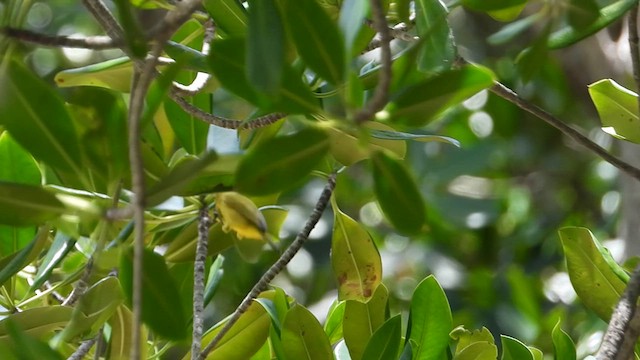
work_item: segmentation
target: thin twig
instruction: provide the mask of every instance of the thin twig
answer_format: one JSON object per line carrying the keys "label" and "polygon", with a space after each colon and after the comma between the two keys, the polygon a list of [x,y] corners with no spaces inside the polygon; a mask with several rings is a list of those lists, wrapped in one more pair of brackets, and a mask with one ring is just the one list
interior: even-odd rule
{"label": "thin twig", "polygon": [[101,336],[101,332],[99,335],[89,340],[84,341],[76,350],[73,354],[68,357],[67,360],[82,360],[88,353],[94,345],[96,342],[98,338],[98,336]]}
{"label": "thin twig", "polygon": [[101,0],[82,0],[84,5],[91,13],[108,35],[115,43],[122,44],[123,51],[127,52],[124,45],[123,38],[124,40],[123,33],[124,34],[122,29],[111,12]]}
{"label": "thin twig", "polygon": [[204,332],[204,320],[203,316],[204,306],[204,297],[206,260],[208,252],[209,231],[212,221],[207,204],[204,201],[204,197],[201,198],[202,203],[199,215],[198,236],[194,266],[193,310],[193,325],[192,336],[191,359],[197,360],[202,348],[202,336]]}
{"label": "thin twig", "polygon": [[79,38],[78,37],[62,36],[55,36],[43,34],[24,29],[20,29],[9,27],[4,27],[0,29],[0,33],[12,38],[25,42],[33,43],[39,45],[50,47],[82,48],[87,49],[98,50],[111,49],[120,47],[122,44],[115,43],[109,36],[91,36]]}
{"label": "thin twig", "polygon": [[[173,84],[173,90],[181,96],[193,96],[202,91],[212,78],[211,74],[204,72],[198,72],[193,82],[189,85],[185,85],[175,82]],[[208,55],[210,50],[210,46],[215,36],[215,26],[212,20],[210,18],[205,24],[205,31],[202,48],[202,54]]]}
{"label": "thin twig", "polygon": [[270,125],[287,116],[285,113],[275,113],[269,114],[247,121],[234,120],[208,113],[191,104],[174,92],[170,92],[169,95],[173,101],[177,103],[185,112],[209,124],[228,129],[256,129]]}
{"label": "thin twig", "polygon": [[310,233],[320,219],[330,199],[336,184],[336,173],[329,175],[328,181],[321,194],[312,213],[309,217],[304,227],[298,234],[296,238],[275,263],[268,269],[254,286],[217,334],[211,342],[207,345],[198,358],[200,360],[204,360],[207,356],[219,343],[225,335],[238,320],[241,316],[250,306],[253,301],[262,291],[266,290],[269,284],[277,274],[281,272],[295,255],[300,250],[307,239]]}
{"label": "thin twig", "polygon": [[640,180],[640,169],[637,168],[610,154],[609,152],[592,141],[587,137],[538,106],[527,101],[522,98],[512,90],[497,81],[494,86],[490,88],[493,93],[516,105],[522,109],[530,113],[546,122],[574,140],[617,168],[637,180]]}
{"label": "thin twig", "polygon": [[77,282],[69,296],[63,301],[62,306],[73,306],[78,300],[86,291],[88,287],[88,282],[92,272],[94,259],[92,255],[89,259],[84,269],[83,273],[81,277]]}
{"label": "thin twig", "polygon": [[377,111],[381,110],[388,103],[388,93],[392,75],[391,62],[391,54],[390,43],[392,39],[382,6],[381,0],[371,0],[371,7],[374,23],[376,30],[379,34],[381,41],[381,66],[379,79],[373,95],[371,99],[354,117],[355,121],[360,124],[371,119]]}

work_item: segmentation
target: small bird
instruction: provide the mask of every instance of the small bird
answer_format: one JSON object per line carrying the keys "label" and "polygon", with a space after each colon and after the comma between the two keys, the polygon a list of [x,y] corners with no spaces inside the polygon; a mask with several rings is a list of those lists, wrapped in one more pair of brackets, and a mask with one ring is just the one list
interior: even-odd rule
{"label": "small bird", "polygon": [[224,232],[234,231],[239,239],[245,238],[250,239],[266,241],[274,250],[279,251],[277,246],[272,242],[268,233],[266,221],[263,215],[254,203],[248,198],[236,192],[221,192],[216,195],[216,201],[215,206],[217,214],[221,217],[222,227]]}

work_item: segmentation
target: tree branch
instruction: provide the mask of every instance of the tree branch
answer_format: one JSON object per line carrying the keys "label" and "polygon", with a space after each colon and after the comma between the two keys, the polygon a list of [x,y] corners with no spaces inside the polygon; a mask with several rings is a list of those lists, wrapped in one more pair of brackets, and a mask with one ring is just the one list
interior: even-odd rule
{"label": "tree branch", "polygon": [[388,103],[388,93],[392,75],[391,62],[391,54],[390,43],[392,39],[382,6],[381,0],[371,0],[371,8],[375,27],[380,36],[381,42],[381,66],[379,79],[372,98],[354,117],[356,123],[360,124],[371,119],[377,111],[381,110]]}
{"label": "tree branch", "polygon": [[107,34],[115,43],[122,44],[121,48],[128,54],[128,49],[124,46],[123,35],[124,34],[122,29],[111,12],[101,0],[82,0],[83,4],[90,12]]}
{"label": "tree branch", "polygon": [[612,155],[606,150],[595,143],[587,137],[546,111],[522,98],[512,90],[497,81],[494,86],[490,89],[493,93],[514,104],[524,110],[541,119],[582,145],[609,163],[635,179],[640,181],[640,169],[636,168],[624,161]]}
{"label": "tree branch", "polygon": [[49,47],[86,48],[84,49],[100,50],[118,48],[124,45],[115,42],[108,36],[92,36],[79,38],[66,36],[53,36],[39,33],[28,30],[9,27],[2,27],[0,32],[6,36],[22,41]]}
{"label": "tree branch", "polygon": [[199,216],[198,235],[198,239],[194,264],[194,277],[193,300],[193,323],[192,336],[191,359],[196,360],[202,348],[201,344],[204,331],[204,320],[203,316],[204,306],[204,299],[205,277],[206,260],[208,252],[209,229],[212,221],[207,204],[204,201],[204,197],[200,198],[202,202]]}
{"label": "tree branch", "polygon": [[257,298],[262,291],[266,290],[269,284],[278,273],[282,271],[289,262],[302,247],[312,230],[320,219],[329,202],[336,184],[336,173],[330,175],[327,183],[320,196],[312,213],[308,219],[304,227],[298,234],[296,238],[280,257],[263,275],[250,291],[211,342],[207,345],[198,358],[200,360],[204,360],[207,356],[219,343],[225,335],[238,320],[242,314],[246,312],[253,300]]}

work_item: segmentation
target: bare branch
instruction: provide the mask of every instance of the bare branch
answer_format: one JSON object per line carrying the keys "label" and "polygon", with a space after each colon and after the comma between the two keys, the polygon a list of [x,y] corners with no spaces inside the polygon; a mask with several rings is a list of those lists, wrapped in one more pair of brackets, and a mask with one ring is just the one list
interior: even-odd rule
{"label": "bare branch", "polygon": [[[123,44],[123,31],[122,29],[111,12],[101,0],[82,0],[83,4],[91,13],[108,35],[116,43]],[[125,48],[123,51],[127,52]]]}
{"label": "bare branch", "polygon": [[85,267],[83,273],[81,277],[77,282],[69,296],[63,301],[62,306],[73,306],[77,301],[86,291],[88,287],[88,282],[93,270],[93,257],[90,257]]}
{"label": "bare branch", "polygon": [[256,129],[270,125],[287,116],[285,113],[274,113],[266,115],[247,121],[243,121],[230,119],[208,113],[189,103],[183,98],[173,92],[169,94],[173,101],[177,103],[185,112],[209,124],[228,129]]}
{"label": "bare branch", "polygon": [[194,277],[193,300],[193,322],[191,356],[193,360],[197,359],[202,348],[202,336],[204,332],[204,320],[203,316],[204,304],[205,273],[206,261],[208,251],[209,231],[212,221],[207,204],[204,201],[204,197],[201,197],[202,204],[199,215],[198,236],[198,240],[196,250],[196,255],[194,263]]}
{"label": "bare branch", "polygon": [[494,86],[490,89],[493,93],[499,96],[541,119],[571,138],[609,163],[635,179],[640,180],[640,169],[639,169],[612,155],[609,152],[592,141],[587,137],[543,109],[527,101],[522,98],[512,90],[497,81]]}
{"label": "bare branch", "polygon": [[388,93],[392,75],[391,62],[391,51],[390,47],[391,37],[389,28],[385,18],[385,14],[383,10],[381,0],[371,0],[371,8],[375,27],[380,36],[381,42],[381,66],[379,79],[372,98],[354,117],[355,121],[360,124],[372,118],[376,112],[380,110],[387,104],[388,98]]}
{"label": "bare branch", "polygon": [[103,336],[102,335],[101,331],[97,336],[89,340],[84,341],[76,350],[71,356],[69,356],[67,360],[82,360],[87,355],[98,339],[99,336]]}
{"label": "bare branch", "polygon": [[327,183],[320,196],[312,213],[308,219],[304,227],[298,234],[296,238],[280,257],[263,275],[250,291],[211,342],[207,345],[198,358],[200,360],[204,360],[207,356],[216,346],[249,307],[262,291],[266,290],[269,284],[277,274],[281,272],[290,261],[301,248],[307,239],[310,233],[320,219],[329,202],[336,184],[336,173],[330,175]]}
{"label": "bare branch", "polygon": [[49,47],[85,48],[86,49],[100,50],[118,48],[122,46],[122,44],[115,43],[109,36],[92,36],[79,38],[66,36],[53,36],[39,33],[28,30],[9,27],[0,28],[0,33],[4,34],[4,35],[21,41]]}

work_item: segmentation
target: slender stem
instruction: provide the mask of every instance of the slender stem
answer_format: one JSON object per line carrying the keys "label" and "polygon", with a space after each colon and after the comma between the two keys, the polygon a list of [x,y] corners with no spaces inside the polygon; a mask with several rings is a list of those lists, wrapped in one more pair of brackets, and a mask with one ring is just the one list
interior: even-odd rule
{"label": "slender stem", "polygon": [[612,155],[605,149],[596,144],[587,137],[543,109],[523,99],[512,90],[497,81],[490,90],[495,94],[516,105],[522,109],[532,114],[546,122],[588,149],[609,163],[635,179],[640,180],[640,169],[635,167]]}
{"label": "slender stem", "polygon": [[53,47],[81,48],[97,50],[119,48],[122,45],[115,42],[108,36],[92,36],[79,38],[64,36],[53,36],[39,33],[28,30],[9,27],[0,28],[0,33],[4,34],[4,35],[24,42],[28,42],[44,46]]}
{"label": "slender stem", "polygon": [[280,257],[263,275],[246,296],[214,338],[205,348],[197,359],[204,360],[213,349],[219,344],[222,339],[239,319],[243,313],[247,311],[254,299],[258,297],[261,292],[267,289],[269,284],[277,274],[281,272],[295,255],[300,250],[307,239],[310,233],[320,219],[330,200],[336,184],[336,173],[329,175],[328,181],[321,194],[312,213],[309,217],[304,227],[298,234],[296,238]]}
{"label": "slender stem", "polygon": [[209,231],[212,221],[207,204],[204,201],[204,197],[201,198],[202,203],[199,215],[198,240],[196,250],[196,255],[194,263],[194,277],[193,300],[193,325],[192,338],[191,359],[196,360],[202,348],[201,344],[204,331],[204,320],[203,316],[204,306],[204,299],[205,277],[206,260],[208,252],[208,240]]}
{"label": "slender stem", "polygon": [[99,336],[103,335],[100,332],[99,335],[89,340],[84,341],[76,350],[71,356],[69,356],[67,360],[82,360],[89,352],[96,342]]}
{"label": "slender stem", "polygon": [[380,47],[381,53],[381,67],[379,79],[372,98],[354,117],[356,123],[362,123],[371,119],[377,111],[381,110],[387,104],[388,98],[388,93],[392,75],[391,62],[391,54],[390,43],[392,39],[382,6],[381,0],[371,0],[371,8],[375,27],[381,39]]}
{"label": "slender stem", "polygon": [[93,263],[94,259],[93,255],[88,261],[85,267],[81,278],[79,279],[71,293],[62,303],[63,306],[73,306],[82,295],[84,294],[88,287],[88,282],[92,272],[93,268]]}

